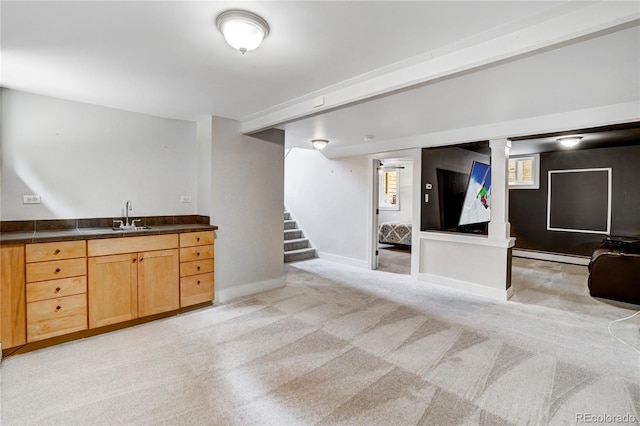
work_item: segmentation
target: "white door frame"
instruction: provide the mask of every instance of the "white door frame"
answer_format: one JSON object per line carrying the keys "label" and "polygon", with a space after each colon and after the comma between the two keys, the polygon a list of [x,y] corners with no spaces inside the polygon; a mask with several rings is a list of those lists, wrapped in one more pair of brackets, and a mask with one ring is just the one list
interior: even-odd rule
{"label": "white door frame", "polygon": [[379,181],[378,166],[382,160],[392,158],[411,158],[413,163],[413,201],[412,224],[412,244],[411,267],[411,277],[417,279],[419,271],[420,245],[421,199],[421,180],[422,148],[420,148],[372,154],[368,155],[369,161],[370,178],[369,185],[369,209],[368,220],[369,224],[368,229],[368,263],[370,269],[377,269],[378,265],[378,258],[376,254],[378,246],[378,219]]}

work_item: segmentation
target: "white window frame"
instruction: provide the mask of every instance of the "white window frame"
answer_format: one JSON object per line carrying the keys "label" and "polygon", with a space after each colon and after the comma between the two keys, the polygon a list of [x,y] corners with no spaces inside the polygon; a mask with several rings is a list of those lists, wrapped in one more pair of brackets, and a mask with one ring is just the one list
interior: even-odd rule
{"label": "white window frame", "polygon": [[[391,170],[381,170],[381,173],[379,175],[379,210],[400,211],[400,176],[399,169],[395,169]],[[396,204],[388,204],[384,202],[384,181],[386,173],[395,173],[396,177]]]}
{"label": "white window frame", "polygon": [[530,154],[526,155],[510,156],[509,161],[508,170],[511,168],[512,162],[515,163],[520,160],[532,159],[532,182],[522,181],[508,182],[509,189],[539,189],[540,185],[540,154]]}

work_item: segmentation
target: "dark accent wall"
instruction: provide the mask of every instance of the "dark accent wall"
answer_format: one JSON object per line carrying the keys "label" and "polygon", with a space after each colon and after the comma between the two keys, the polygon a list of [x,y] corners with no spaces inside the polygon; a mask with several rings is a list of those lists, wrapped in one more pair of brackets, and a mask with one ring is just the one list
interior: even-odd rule
{"label": "dark accent wall", "polygon": [[[440,148],[423,148],[422,156],[421,199],[421,231],[432,230],[444,230],[455,231],[459,216],[470,171],[474,160],[490,164],[490,156],[459,147],[444,147]],[[425,203],[425,194],[429,194],[429,202]],[[426,184],[431,184],[433,188],[426,190]]]}
{"label": "dark accent wall", "polygon": [[[544,153],[540,154],[540,190],[512,189],[509,194],[509,220],[511,224],[511,235],[516,237],[516,248],[528,249],[575,255],[591,255],[593,251],[606,235],[558,231],[547,231],[548,170],[559,170],[597,168],[612,168],[612,202],[611,235],[632,236],[640,237],[640,144],[628,146]],[[592,197],[584,204],[593,206],[593,211],[601,212],[607,201],[602,195],[602,191],[584,191],[584,186],[580,191],[586,197]],[[575,213],[577,218],[580,212],[584,219],[584,211]],[[568,210],[577,206],[566,206]],[[588,185],[586,180],[581,185]]]}

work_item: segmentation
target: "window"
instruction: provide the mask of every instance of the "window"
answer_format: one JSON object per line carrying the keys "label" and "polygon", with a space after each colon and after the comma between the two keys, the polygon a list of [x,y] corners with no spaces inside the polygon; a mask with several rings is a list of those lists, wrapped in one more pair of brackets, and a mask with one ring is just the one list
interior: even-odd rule
{"label": "window", "polygon": [[379,202],[379,208],[385,210],[399,210],[399,174],[398,170],[393,170],[389,171],[382,171],[380,174],[380,180],[379,185],[380,189]]}
{"label": "window", "polygon": [[509,158],[508,175],[508,184],[510,189],[539,189],[539,153],[526,156],[511,157]]}

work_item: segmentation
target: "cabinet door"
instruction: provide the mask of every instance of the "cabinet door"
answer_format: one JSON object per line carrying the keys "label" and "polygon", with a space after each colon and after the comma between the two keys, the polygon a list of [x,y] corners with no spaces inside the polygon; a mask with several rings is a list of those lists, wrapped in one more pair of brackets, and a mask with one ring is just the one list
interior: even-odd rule
{"label": "cabinet door", "polygon": [[25,277],[25,252],[24,245],[3,245],[0,249],[0,339],[3,349],[25,344],[26,340]]}
{"label": "cabinet door", "polygon": [[179,273],[178,250],[172,249],[170,250],[164,250],[139,253],[138,266],[138,312],[140,317],[146,316],[169,311],[179,309]]}
{"label": "cabinet door", "polygon": [[88,259],[88,274],[89,328],[96,328],[137,318],[137,255],[134,253],[108,256],[92,257]]}

